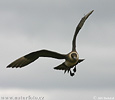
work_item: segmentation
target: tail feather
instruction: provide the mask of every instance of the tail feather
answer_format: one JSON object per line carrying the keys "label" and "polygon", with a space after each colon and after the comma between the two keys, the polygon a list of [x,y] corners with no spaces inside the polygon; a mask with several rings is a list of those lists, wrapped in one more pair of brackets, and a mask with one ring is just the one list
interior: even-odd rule
{"label": "tail feather", "polygon": [[79,59],[77,64],[85,60],[86,59]]}
{"label": "tail feather", "polygon": [[67,70],[69,68],[63,63],[59,65],[60,66],[54,67],[54,69],[59,70]]}

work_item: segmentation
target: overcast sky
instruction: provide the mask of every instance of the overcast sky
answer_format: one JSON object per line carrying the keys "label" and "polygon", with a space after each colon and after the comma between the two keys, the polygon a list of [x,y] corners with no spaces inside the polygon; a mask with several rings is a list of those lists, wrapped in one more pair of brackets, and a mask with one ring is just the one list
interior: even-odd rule
{"label": "overcast sky", "polygon": [[[44,96],[45,100],[77,100],[75,99],[82,100],[86,99],[89,100],[93,100],[99,96],[104,97],[112,96],[111,97],[115,96],[115,50],[115,0],[53,0],[0,0],[0,47],[1,45],[0,52],[0,97],[5,95],[10,96],[20,95],[18,96],[26,96],[30,95],[35,96]],[[41,58],[29,65],[23,68],[19,69],[7,69],[6,66],[13,61],[18,58],[33,51],[44,49],[55,51],[66,54],[71,51],[71,44],[75,29],[81,18],[93,9],[94,11],[90,17],[89,17],[80,31],[77,38],[77,50],[79,54],[80,58],[84,58],[86,60],[77,65],[77,71],[76,76],[72,77],[68,74],[63,74],[63,71],[59,71],[52,69],[63,62],[65,60],[60,60],[45,58]]]}

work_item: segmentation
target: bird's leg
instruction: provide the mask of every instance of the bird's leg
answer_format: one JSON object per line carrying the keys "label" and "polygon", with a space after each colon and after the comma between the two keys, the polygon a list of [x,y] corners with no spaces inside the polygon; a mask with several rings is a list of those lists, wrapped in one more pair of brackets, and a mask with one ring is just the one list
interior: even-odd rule
{"label": "bird's leg", "polygon": [[73,70],[75,73],[76,71],[76,64]]}
{"label": "bird's leg", "polygon": [[67,70],[64,70],[64,74],[65,74]]}
{"label": "bird's leg", "polygon": [[65,70],[64,69],[64,74],[65,74],[67,70],[68,74],[70,71],[70,76],[74,76],[75,74],[75,72],[73,72],[69,69]]}

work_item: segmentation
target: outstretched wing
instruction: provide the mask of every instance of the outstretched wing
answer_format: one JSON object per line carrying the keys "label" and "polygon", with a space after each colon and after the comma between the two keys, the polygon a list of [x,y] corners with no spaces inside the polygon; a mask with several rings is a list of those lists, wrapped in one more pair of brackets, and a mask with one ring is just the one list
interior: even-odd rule
{"label": "outstretched wing", "polygon": [[87,18],[91,15],[94,10],[92,10],[92,11],[85,15],[80,21],[77,27],[76,28],[75,32],[72,43],[72,51],[76,51],[76,38],[79,31],[82,27]]}
{"label": "outstretched wing", "polygon": [[12,68],[16,67],[16,68],[20,67],[20,68],[25,66],[31,63],[40,57],[49,57],[59,59],[65,59],[66,55],[51,51],[47,50],[41,50],[39,51],[33,52],[26,55],[16,60],[7,66],[7,68],[12,67]]}

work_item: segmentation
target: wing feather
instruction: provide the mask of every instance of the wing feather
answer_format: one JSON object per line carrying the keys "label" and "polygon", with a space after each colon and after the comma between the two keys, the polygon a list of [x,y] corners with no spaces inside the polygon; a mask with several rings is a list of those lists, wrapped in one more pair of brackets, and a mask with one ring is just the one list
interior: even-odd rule
{"label": "wing feather", "polygon": [[16,60],[7,66],[7,68],[12,67],[12,68],[16,67],[16,68],[20,67],[20,68],[25,66],[33,62],[40,57],[49,57],[59,59],[65,59],[66,55],[51,51],[47,50],[38,50],[40,51],[33,52],[26,55]]}
{"label": "wing feather", "polygon": [[78,33],[82,27],[87,18],[91,15],[94,10],[92,10],[92,11],[85,15],[80,21],[77,27],[76,28],[75,32],[72,43],[72,51],[76,51],[76,38],[78,34]]}

